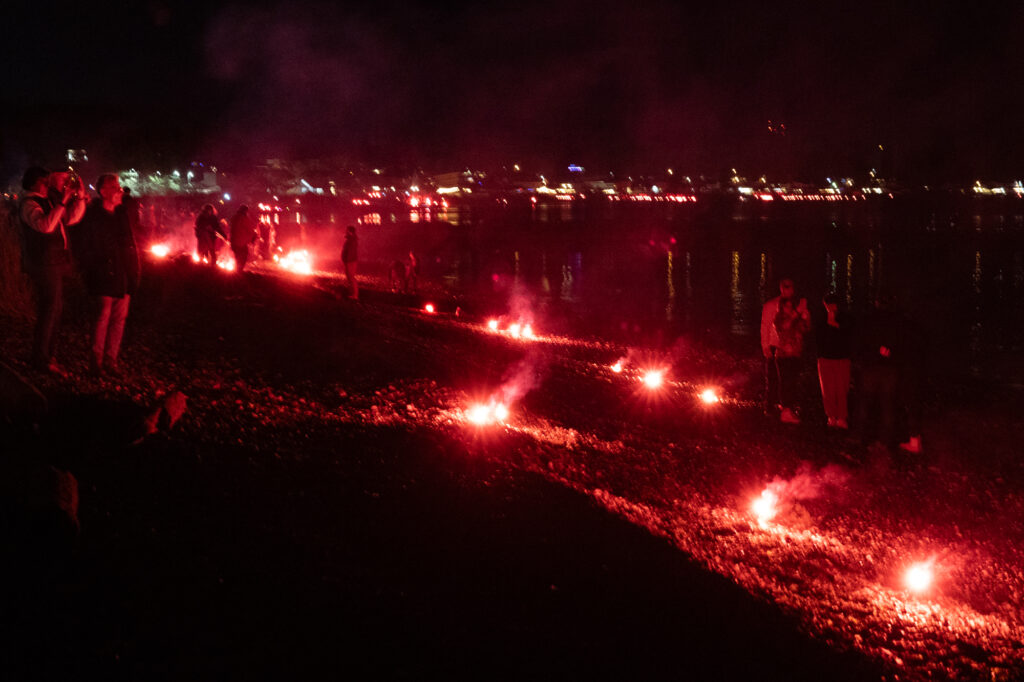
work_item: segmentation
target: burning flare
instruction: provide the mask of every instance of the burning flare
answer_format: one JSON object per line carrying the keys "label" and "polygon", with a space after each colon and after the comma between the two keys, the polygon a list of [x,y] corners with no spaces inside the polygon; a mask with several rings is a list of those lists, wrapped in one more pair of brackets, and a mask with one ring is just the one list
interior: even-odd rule
{"label": "burning flare", "polygon": [[492,331],[498,331],[499,327],[499,323],[497,319],[490,319],[487,323],[488,329]]}
{"label": "burning flare", "polygon": [[293,251],[282,257],[275,256],[274,258],[280,267],[289,271],[299,274],[307,275],[312,274],[313,270],[312,265],[312,258],[307,250]]}
{"label": "burning flare", "polygon": [[663,385],[664,379],[664,370],[650,370],[643,375],[642,380],[646,387],[652,390],[658,389]]}
{"label": "burning flare", "polygon": [[751,505],[751,510],[758,521],[759,525],[763,526],[774,518],[778,512],[778,496],[767,487],[758,498],[755,498]]}
{"label": "burning flare", "polygon": [[436,311],[435,307],[433,303],[427,303],[424,307],[424,311],[429,314],[432,314],[436,312]]}
{"label": "burning flare", "polygon": [[699,395],[701,401],[707,405],[712,405],[720,402],[720,398],[714,388],[705,388]]}
{"label": "burning flare", "polygon": [[477,426],[484,426],[496,423],[502,423],[509,417],[509,411],[506,405],[492,401],[490,404],[478,404],[473,406],[466,411],[466,419]]}
{"label": "burning flare", "polygon": [[609,368],[615,373],[621,373],[623,369],[623,365],[622,361],[618,361]]}
{"label": "burning flare", "polygon": [[155,244],[150,247],[150,252],[154,255],[159,258],[165,258],[169,254],[170,248],[165,244]]}
{"label": "burning flare", "polygon": [[904,583],[907,589],[918,594],[929,589],[933,582],[934,578],[933,565],[932,561],[914,563],[907,570],[904,575]]}

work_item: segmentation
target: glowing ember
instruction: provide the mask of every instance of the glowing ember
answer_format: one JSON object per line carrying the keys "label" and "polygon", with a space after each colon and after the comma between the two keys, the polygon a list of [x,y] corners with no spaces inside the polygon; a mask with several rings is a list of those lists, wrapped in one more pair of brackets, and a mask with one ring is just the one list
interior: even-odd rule
{"label": "glowing ember", "polygon": [[497,319],[490,319],[487,323],[487,327],[492,331],[497,331],[499,327],[499,323]]}
{"label": "glowing ember", "polygon": [[904,583],[908,590],[917,593],[925,591],[930,587],[933,581],[933,574],[932,561],[915,563],[907,570],[904,576]]}
{"label": "glowing ember", "polygon": [[504,422],[509,416],[509,409],[503,404],[493,402],[489,404],[479,404],[472,407],[466,411],[466,419],[477,426],[484,426],[496,423]]}
{"label": "glowing ember", "polygon": [[305,250],[296,250],[278,259],[275,255],[275,259],[280,267],[295,273],[307,275],[312,274],[312,260],[310,254]]}
{"label": "glowing ember", "polygon": [[754,500],[751,506],[751,510],[757,519],[759,524],[763,525],[774,518],[778,512],[777,506],[778,502],[778,498],[776,494],[768,489],[765,489],[758,498]]}
{"label": "glowing ember", "polygon": [[663,385],[664,377],[663,371],[659,370],[654,370],[646,372],[642,378],[643,383],[651,390],[659,388]]}
{"label": "glowing ember", "polygon": [[168,246],[164,244],[155,244],[150,247],[151,253],[159,258],[164,258],[168,255],[170,250]]}
{"label": "glowing ember", "polygon": [[621,361],[618,361],[613,365],[609,368],[614,372],[616,373],[620,373],[623,369],[623,365]]}
{"label": "glowing ember", "polygon": [[708,405],[712,405],[721,401],[715,390],[711,388],[707,388],[700,393],[699,396],[702,402]]}
{"label": "glowing ember", "polygon": [[424,307],[424,311],[427,313],[431,314],[435,313],[435,308],[434,304],[430,303],[427,303]]}

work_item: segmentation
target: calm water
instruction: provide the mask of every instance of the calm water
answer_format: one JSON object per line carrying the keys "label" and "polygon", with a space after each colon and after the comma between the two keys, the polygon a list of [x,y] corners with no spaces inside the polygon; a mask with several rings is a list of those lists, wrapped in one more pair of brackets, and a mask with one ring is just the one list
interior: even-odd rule
{"label": "calm water", "polygon": [[[442,278],[455,290],[478,297],[498,311],[514,295],[516,305],[528,306],[540,317],[542,329],[598,334],[627,343],[654,345],[669,343],[681,333],[696,334],[731,345],[755,349],[761,302],[776,294],[779,277],[793,277],[813,308],[826,292],[837,292],[855,313],[863,313],[878,290],[892,290],[923,326],[929,339],[929,361],[936,372],[974,375],[1014,382],[1024,377],[1024,200],[925,197],[814,204],[705,199],[695,204],[637,204],[589,202],[451,209],[442,214],[365,212],[360,218],[360,260],[379,269],[413,249],[419,255],[425,275]],[[353,216],[316,216],[311,213],[303,229],[335,237]],[[326,249],[341,248],[330,240]]]}

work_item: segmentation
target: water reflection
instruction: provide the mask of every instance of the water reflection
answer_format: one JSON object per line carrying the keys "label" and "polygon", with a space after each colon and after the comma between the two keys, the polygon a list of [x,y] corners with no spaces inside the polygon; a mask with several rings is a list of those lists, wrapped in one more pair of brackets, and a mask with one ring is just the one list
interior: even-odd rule
{"label": "water reflection", "polygon": [[671,248],[667,254],[667,258],[666,279],[667,283],[668,299],[666,307],[666,321],[673,321],[676,302],[676,294],[674,278],[674,260]]}
{"label": "water reflection", "polygon": [[745,333],[744,318],[744,295],[741,287],[740,272],[740,251],[732,251],[730,259],[730,294],[731,306],[730,329],[734,335],[741,335]]}

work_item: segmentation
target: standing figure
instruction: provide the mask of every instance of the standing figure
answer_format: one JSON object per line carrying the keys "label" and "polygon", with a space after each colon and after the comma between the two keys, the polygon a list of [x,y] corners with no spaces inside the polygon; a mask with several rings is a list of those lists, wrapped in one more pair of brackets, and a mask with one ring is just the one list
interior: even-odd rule
{"label": "standing figure", "polygon": [[414,252],[410,250],[408,255],[409,257],[406,274],[406,292],[416,293],[418,288],[418,281],[419,269],[418,260]]}
{"label": "standing figure", "polygon": [[851,333],[851,321],[845,310],[840,309],[839,297],[833,293],[823,298],[824,315],[815,325],[817,354],[817,367],[823,402],[828,426],[832,428],[848,429],[848,394],[850,385],[852,344]]}
{"label": "standing figure", "polygon": [[358,255],[358,244],[355,226],[349,225],[346,230],[346,234],[341,254],[341,259],[343,264],[347,282],[349,289],[349,297],[353,300],[358,300],[358,285],[356,277],[357,273]]}
{"label": "standing figure", "polygon": [[107,374],[114,377],[121,376],[118,360],[120,346],[131,298],[137,290],[140,282],[140,262],[130,216],[123,206],[123,194],[117,174],[103,174],[96,183],[99,198],[92,201],[75,236],[74,245],[88,292],[93,299],[95,309],[90,370],[94,375]]}
{"label": "standing figure", "polygon": [[86,196],[84,188],[77,176],[64,172],[51,173],[41,167],[31,167],[24,173],[22,185],[26,193],[22,199],[19,212],[24,236],[25,268],[33,283],[36,296],[37,316],[34,331],[30,363],[38,370],[62,376],[67,372],[54,358],[57,330],[62,310],[64,279],[69,272],[71,263],[67,227],[80,221],[86,210]]}
{"label": "standing figure", "polygon": [[795,296],[795,287],[792,279],[784,278],[779,281],[780,295],[768,300],[762,308],[760,335],[765,381],[763,406],[766,414],[770,414],[775,410],[781,409],[781,402],[779,392],[779,372],[776,360],[776,355],[779,344],[779,338],[775,326],[775,319],[779,309],[779,304],[781,299]]}
{"label": "standing figure", "polygon": [[256,221],[252,218],[247,205],[241,205],[231,220],[230,229],[230,242],[232,251],[234,255],[238,272],[243,271],[248,260],[250,246],[257,238]]}
{"label": "standing figure", "polygon": [[782,407],[780,415],[781,422],[793,424],[799,423],[800,419],[796,412],[801,370],[804,336],[810,329],[810,318],[805,299],[796,300],[795,296],[781,299],[775,321],[779,344],[776,353],[776,363],[778,367],[780,403]]}
{"label": "standing figure", "polygon": [[859,335],[856,352],[860,381],[858,424],[863,442],[873,448],[886,449],[895,445],[895,426],[897,406],[897,397],[900,386],[901,367],[908,361],[908,350],[903,342],[905,320],[897,310],[895,296],[883,293],[876,299],[874,309],[866,318]]}
{"label": "standing figure", "polygon": [[212,204],[204,204],[195,222],[195,234],[197,242],[197,253],[199,257],[211,266],[215,266],[217,260],[218,240],[226,238],[223,222],[218,216],[216,209]]}

